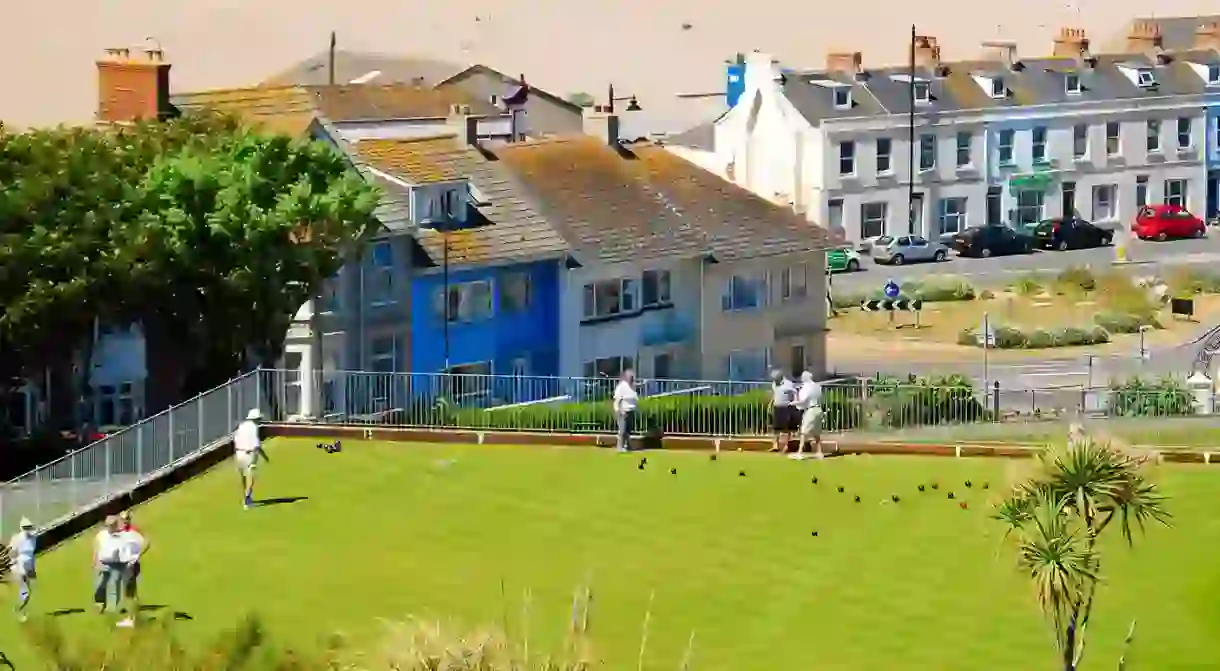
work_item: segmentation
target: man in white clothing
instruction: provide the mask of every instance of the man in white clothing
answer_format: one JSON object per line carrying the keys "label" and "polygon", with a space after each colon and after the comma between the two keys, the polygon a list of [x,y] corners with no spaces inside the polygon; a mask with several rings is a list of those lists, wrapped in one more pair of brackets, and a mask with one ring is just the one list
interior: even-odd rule
{"label": "man in white clothing", "polygon": [[93,559],[96,576],[95,580],[94,601],[99,613],[105,613],[112,601],[116,607],[121,603],[123,577],[126,571],[126,565],[122,559],[123,544],[120,535],[119,519],[112,515],[106,518],[102,528],[94,538]]}
{"label": "man in white clothing", "polygon": [[35,565],[36,541],[34,525],[28,518],[22,518],[19,523],[19,531],[13,535],[7,546],[10,560],[10,570],[13,582],[17,584],[19,590],[16,610],[19,622],[25,622],[27,618],[26,612],[32,593],[32,583],[36,576]]}
{"label": "man in white clothing", "polygon": [[771,372],[771,378],[773,390],[772,412],[773,446],[771,452],[785,452],[789,450],[792,433],[798,428],[800,417],[793,404],[797,389],[782,371],[776,369]]}
{"label": "man in white clothing", "polygon": [[270,461],[262,449],[258,423],[262,418],[261,412],[257,407],[249,411],[246,420],[239,424],[234,434],[235,461],[241,480],[243,495],[243,506],[247,509],[253,505],[253,495],[255,480],[255,471],[260,458]]}
{"label": "man in white clothing", "polygon": [[148,544],[144,536],[129,522],[129,512],[125,521],[121,516],[116,536],[119,544],[119,560],[122,566],[121,573],[121,589],[118,596],[125,601],[126,616],[117,623],[118,627],[134,627],[134,619],[138,612],[138,590],[137,583],[141,558],[148,548]]}
{"label": "man in white clothing", "polygon": [[810,439],[814,441],[816,448],[815,456],[819,459],[823,458],[822,443],[821,437],[823,413],[821,405],[822,387],[807,370],[802,375],[802,383],[797,395],[796,406],[801,414],[799,432],[798,451],[790,457],[796,460],[801,460],[806,457],[805,448]]}
{"label": "man in white clothing", "polygon": [[634,429],[636,412],[638,404],[638,395],[634,388],[634,372],[629,369],[623,372],[619,382],[616,387],[613,398],[613,407],[617,422],[617,449],[621,452],[626,452],[630,450],[630,436]]}

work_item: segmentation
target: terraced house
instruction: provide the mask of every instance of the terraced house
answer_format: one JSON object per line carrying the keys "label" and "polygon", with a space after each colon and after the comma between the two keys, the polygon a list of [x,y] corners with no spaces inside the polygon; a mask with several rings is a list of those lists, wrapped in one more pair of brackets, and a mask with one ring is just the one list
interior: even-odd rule
{"label": "terraced house", "polygon": [[1165,50],[1156,24],[1135,23],[1120,53],[1094,53],[1082,29],[1063,28],[1048,57],[1026,58],[1011,43],[986,42],[979,60],[943,61],[935,37],[922,36],[915,39],[915,64],[868,68],[861,52],[828,54],[824,68],[787,71],[766,54],[749,54],[744,63],[744,83],[734,107],[710,127],[679,136],[672,150],[777,203],[783,203],[855,241],[885,234],[949,235],[973,224],[1027,222],[1071,212],[1113,226],[1131,220],[1140,203],[1179,203],[1200,214],[1215,202],[1216,183],[1206,165],[1216,146],[1216,120],[1206,111],[1216,98],[1220,46],[1213,24],[1197,30],[1189,49]]}

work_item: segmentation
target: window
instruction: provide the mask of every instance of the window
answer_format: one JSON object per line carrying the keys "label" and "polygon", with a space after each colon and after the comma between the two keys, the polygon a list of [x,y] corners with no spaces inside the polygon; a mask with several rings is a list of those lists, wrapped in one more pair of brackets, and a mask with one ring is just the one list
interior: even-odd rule
{"label": "window", "polygon": [[925,81],[913,81],[912,86],[913,96],[917,104],[926,104],[930,102],[930,92],[929,83]]}
{"label": "window", "polygon": [[768,284],[766,272],[761,272],[753,275],[733,275],[726,284],[722,298],[722,310],[727,311],[749,310],[764,307],[768,304]]}
{"label": "window", "polygon": [[1079,159],[1085,158],[1088,153],[1088,126],[1085,124],[1078,124],[1073,127],[1073,154],[1074,158]]}
{"label": "window", "polygon": [[1189,149],[1192,145],[1193,140],[1192,133],[1192,119],[1188,117],[1182,117],[1177,120],[1176,126],[1177,128],[1177,145],[1178,149]]}
{"label": "window", "polygon": [[1136,185],[1135,198],[1137,208],[1148,205],[1148,176],[1144,175],[1141,175],[1136,177]]}
{"label": "window", "polygon": [[1220,116],[1212,117],[1213,127],[1213,140],[1216,146],[1216,148],[1220,149]]}
{"label": "window", "polygon": [[446,372],[451,375],[460,376],[488,376],[492,374],[492,367],[491,362],[483,361],[485,362],[478,362],[452,365]]}
{"label": "window", "polygon": [[851,175],[855,173],[855,143],[850,141],[839,142],[839,173],[842,175]]}
{"label": "window", "polygon": [[889,138],[878,138],[876,141],[876,172],[880,174],[890,173],[893,169],[892,162],[892,140]]}
{"label": "window", "polygon": [[807,295],[807,270],[804,264],[783,269],[781,273],[781,301],[796,301],[803,300]]}
{"label": "window", "polygon": [[521,312],[528,309],[532,300],[532,284],[530,274],[522,272],[505,274],[499,283],[500,289],[500,310],[507,313]]}
{"label": "window", "polygon": [[835,231],[843,231],[843,203],[842,199],[832,199],[828,201],[827,220],[830,230]]}
{"label": "window", "polygon": [[652,366],[652,377],[656,379],[671,379],[673,376],[673,354],[669,352],[661,352],[653,355]]}
{"label": "window", "polygon": [[1207,67],[1207,85],[1216,85],[1220,84],[1220,64],[1209,64]]}
{"label": "window", "polygon": [[1146,123],[1146,151],[1149,153],[1158,153],[1161,149],[1160,139],[1161,131],[1161,122],[1158,120],[1148,120]]}
{"label": "window", "polygon": [[340,293],[342,285],[342,268],[333,277],[323,282],[321,294],[319,298],[320,312],[339,312],[342,308],[342,302]]}
{"label": "window", "polygon": [[1007,92],[1003,78],[995,77],[990,80],[991,97],[996,98],[1004,98]]}
{"label": "window", "polygon": [[872,202],[861,204],[861,237],[868,238],[884,235],[887,227],[887,202]]}
{"label": "window", "polygon": [[959,132],[956,136],[956,164],[959,168],[971,166],[972,162],[972,155],[971,151],[972,139],[972,134],[969,132]]}
{"label": "window", "polygon": [[1113,185],[1097,185],[1093,187],[1093,207],[1092,216],[1095,221],[1107,221],[1117,219],[1116,196],[1116,187]]}
{"label": "window", "polygon": [[492,315],[492,288],[490,282],[486,280],[453,284],[449,285],[447,302],[444,298],[444,287],[437,294],[436,315],[442,321],[447,317],[449,322],[470,322],[485,319]]}
{"label": "window", "polygon": [[372,339],[369,358],[369,368],[375,373],[392,373],[396,371],[398,340],[396,336],[380,336]]}
{"label": "window", "polygon": [[1032,146],[1032,159],[1034,164],[1042,164],[1047,162],[1047,131],[1046,127],[1033,127],[1031,132]]}
{"label": "window", "polygon": [[133,424],[137,421],[136,414],[135,385],[131,382],[123,382],[117,385],[101,385],[94,392],[96,399],[96,414],[93,418],[98,427],[125,426]]}
{"label": "window", "polygon": [[804,345],[792,345],[790,349],[790,373],[793,379],[799,379],[799,376],[805,371],[807,359]]}
{"label": "window", "polygon": [[449,393],[454,400],[460,401],[466,399],[479,398],[488,396],[491,390],[492,363],[488,361],[483,361],[452,365],[445,372],[451,376],[446,381],[449,386]]}
{"label": "window", "polygon": [[1065,76],[1065,93],[1069,95],[1079,95],[1082,91],[1081,80],[1079,75],[1075,73],[1067,73]]}
{"label": "window", "polygon": [[764,379],[767,375],[769,364],[769,351],[763,347],[758,349],[740,350],[730,352],[726,358],[726,371],[728,381],[754,381]]}
{"label": "window", "polygon": [[919,139],[919,170],[926,171],[934,169],[936,164],[936,139],[934,135],[921,135]]}
{"label": "window", "polygon": [[998,154],[998,161],[1001,166],[1010,166],[1014,164],[1014,144],[1015,132],[1010,129],[1004,129],[999,131],[998,136],[997,150]]}
{"label": "window", "polygon": [[635,284],[632,280],[624,279],[614,279],[595,282],[584,286],[583,306],[583,315],[585,319],[604,317],[635,311]]}
{"label": "window", "polygon": [[1116,156],[1120,154],[1120,148],[1121,126],[1119,122],[1107,122],[1105,127],[1106,131],[1106,150],[1107,156]]}
{"label": "window", "polygon": [[664,305],[671,303],[671,287],[670,270],[650,270],[643,273],[641,285],[642,289],[642,295],[641,306],[646,307]]}
{"label": "window", "polygon": [[1140,69],[1137,73],[1137,85],[1141,87],[1151,87],[1156,85],[1156,81],[1153,73],[1151,69]]}
{"label": "window", "polygon": [[1017,190],[1017,204],[1015,214],[1015,224],[1022,225],[1040,222],[1044,217],[1044,202],[1045,196],[1044,192],[1035,190]]}
{"label": "window", "polygon": [[586,361],[583,366],[584,376],[589,379],[600,378],[618,379],[624,371],[634,368],[634,361],[632,356],[612,356]]}
{"label": "window", "polygon": [[1183,208],[1187,208],[1187,180],[1179,179],[1165,181],[1165,204],[1177,206]]}
{"label": "window", "polygon": [[834,106],[839,109],[844,109],[852,107],[851,88],[847,86],[838,86],[833,89],[834,101]]}
{"label": "window", "polygon": [[374,304],[383,304],[393,301],[394,281],[394,257],[392,244],[388,241],[381,241],[374,244],[372,251],[372,259],[373,267],[369,290],[370,301]]}
{"label": "window", "polygon": [[956,197],[952,198],[944,198],[939,201],[938,212],[938,221],[939,233],[957,233],[966,228],[967,199],[963,197]]}

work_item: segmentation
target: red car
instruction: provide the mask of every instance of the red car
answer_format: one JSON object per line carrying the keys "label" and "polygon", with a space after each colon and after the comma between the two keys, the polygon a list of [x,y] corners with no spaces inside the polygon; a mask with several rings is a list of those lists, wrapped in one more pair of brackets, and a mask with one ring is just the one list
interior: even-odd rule
{"label": "red car", "polygon": [[1139,239],[1154,239],[1160,241],[1173,237],[1181,238],[1196,237],[1203,237],[1205,233],[1205,223],[1180,206],[1174,205],[1154,205],[1142,207],[1138,212],[1132,229]]}

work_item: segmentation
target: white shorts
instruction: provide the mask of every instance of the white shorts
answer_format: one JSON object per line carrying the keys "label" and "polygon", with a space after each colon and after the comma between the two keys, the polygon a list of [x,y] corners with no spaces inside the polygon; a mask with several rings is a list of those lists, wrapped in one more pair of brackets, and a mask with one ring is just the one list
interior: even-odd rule
{"label": "white shorts", "polygon": [[246,475],[250,474],[256,469],[257,463],[257,453],[253,452],[237,452],[235,455],[235,462],[238,470],[241,474]]}
{"label": "white shorts", "polygon": [[819,406],[813,406],[803,411],[800,424],[800,435],[803,437],[817,437],[821,435],[822,427],[823,409]]}

